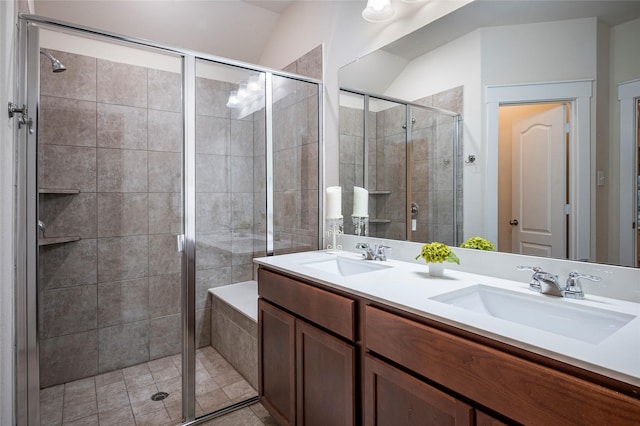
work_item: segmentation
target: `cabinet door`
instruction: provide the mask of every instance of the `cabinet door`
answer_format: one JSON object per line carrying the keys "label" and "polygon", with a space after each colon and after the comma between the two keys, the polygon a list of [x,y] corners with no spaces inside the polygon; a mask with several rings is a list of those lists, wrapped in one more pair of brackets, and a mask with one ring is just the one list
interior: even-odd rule
{"label": "cabinet door", "polygon": [[410,425],[435,425],[440,426],[453,425],[458,426],[462,425],[469,426],[474,423],[473,408],[449,395],[440,391],[425,383],[367,354],[365,358],[364,397],[365,414],[364,424],[384,426],[389,425],[399,426]]}
{"label": "cabinet door", "polygon": [[277,419],[280,425],[294,425],[295,416],[295,318],[287,313],[264,301],[260,298],[258,302],[259,322],[259,384],[261,400],[272,416]]}
{"label": "cabinet door", "polygon": [[307,426],[341,426],[355,425],[355,347],[303,321],[298,319],[296,323],[297,375],[297,424]]}
{"label": "cabinet door", "polygon": [[476,409],[476,426],[507,426],[507,424],[483,412]]}

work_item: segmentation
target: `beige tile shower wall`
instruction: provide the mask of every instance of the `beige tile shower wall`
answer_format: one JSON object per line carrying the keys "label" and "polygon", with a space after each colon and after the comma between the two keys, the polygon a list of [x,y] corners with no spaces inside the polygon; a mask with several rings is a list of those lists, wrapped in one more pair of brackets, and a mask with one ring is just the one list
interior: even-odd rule
{"label": "beige tile shower wall", "polygon": [[[40,194],[40,218],[47,224],[46,236],[81,236],[81,241],[40,247],[40,340],[41,386],[46,387],[180,352],[180,256],[175,251],[175,234],[182,232],[181,196],[182,129],[180,75],[56,51],[54,55],[67,67],[67,72],[55,74],[47,72],[49,65],[43,57],[39,122],[39,184],[40,188],[79,189],[78,195]],[[198,323],[208,331],[208,315],[203,303],[198,312]],[[203,337],[199,344],[208,345],[208,337]]]}

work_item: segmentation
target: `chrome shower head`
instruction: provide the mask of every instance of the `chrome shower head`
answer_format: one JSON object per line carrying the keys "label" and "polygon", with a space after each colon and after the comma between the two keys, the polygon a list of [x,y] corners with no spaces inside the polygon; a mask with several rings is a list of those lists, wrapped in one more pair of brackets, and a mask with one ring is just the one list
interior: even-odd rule
{"label": "chrome shower head", "polygon": [[59,60],[54,57],[47,51],[43,49],[40,49],[40,53],[47,57],[51,62],[52,66],[52,71],[55,73],[62,72],[66,70],[66,68]]}

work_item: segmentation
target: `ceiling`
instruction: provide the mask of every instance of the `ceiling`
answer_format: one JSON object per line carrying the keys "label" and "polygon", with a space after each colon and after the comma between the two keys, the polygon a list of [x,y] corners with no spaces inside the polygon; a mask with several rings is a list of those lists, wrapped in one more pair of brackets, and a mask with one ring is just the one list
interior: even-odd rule
{"label": "ceiling", "polygon": [[170,46],[198,51],[218,56],[251,63],[258,63],[282,12],[296,0],[34,0],[34,14],[105,31],[154,41]]}
{"label": "ceiling", "polygon": [[614,26],[640,17],[640,1],[629,0],[625,1],[605,0],[565,0],[561,1],[531,0],[508,1],[502,0],[476,0],[386,46],[384,50],[389,53],[410,60],[422,55],[461,36],[479,28],[490,26],[500,26],[596,17],[609,26]]}

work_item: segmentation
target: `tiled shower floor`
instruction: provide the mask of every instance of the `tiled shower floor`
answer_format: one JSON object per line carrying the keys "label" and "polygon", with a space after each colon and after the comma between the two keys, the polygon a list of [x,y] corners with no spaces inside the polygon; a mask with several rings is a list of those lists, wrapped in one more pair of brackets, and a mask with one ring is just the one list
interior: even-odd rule
{"label": "tiled shower floor", "polygon": [[[159,359],[119,370],[43,389],[40,394],[41,426],[60,425],[105,426],[116,425],[139,426],[159,426],[180,424],[182,404],[181,393],[181,355],[176,355]],[[196,350],[196,417],[257,395],[256,390],[211,346]],[[206,423],[206,425],[273,425],[277,424],[259,403]],[[157,392],[165,392],[170,395],[161,401],[152,401],[151,396]]]}

